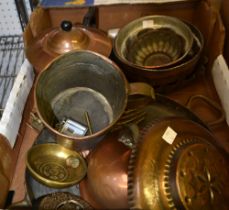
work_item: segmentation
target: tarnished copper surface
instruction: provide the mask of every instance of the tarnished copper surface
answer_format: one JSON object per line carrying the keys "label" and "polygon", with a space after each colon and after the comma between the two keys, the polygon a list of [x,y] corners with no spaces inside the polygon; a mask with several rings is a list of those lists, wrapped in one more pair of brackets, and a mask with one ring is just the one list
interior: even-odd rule
{"label": "tarnished copper surface", "polygon": [[[35,101],[38,114],[42,122],[50,130],[57,135],[58,142],[68,147],[74,147],[80,151],[87,149],[92,149],[99,140],[99,138],[115,125],[126,109],[128,99],[128,95],[144,95],[154,99],[154,91],[152,87],[145,83],[133,83],[129,84],[121,70],[113,61],[97,53],[85,50],[69,52],[56,58],[46,69],[39,74],[35,86]],[[67,135],[61,132],[57,129],[57,125],[65,119],[69,118],[82,124],[86,124],[84,114],[86,111],[90,117],[90,123],[94,133],[81,136]]]}
{"label": "tarnished copper surface", "polygon": [[82,50],[82,49],[94,51],[108,57],[110,55],[112,48],[112,44],[110,38],[107,37],[105,33],[99,30],[91,28],[87,28],[81,25],[72,25],[72,23],[68,21],[63,21],[60,27],[54,28],[44,31],[41,35],[34,39],[32,43],[26,47],[25,52],[28,59],[35,68],[36,72],[40,72],[55,58],[60,55],[73,50]]}
{"label": "tarnished copper surface", "polygon": [[[188,209],[192,210],[197,209],[227,209],[229,204],[229,185],[227,181],[229,175],[228,156],[216,143],[215,139],[210,132],[192,121],[179,118],[171,118],[149,125],[142,133],[139,142],[132,151],[128,169],[128,197],[130,208],[151,209]],[[171,129],[176,134],[176,135],[171,134]],[[167,130],[170,129],[170,134]]]}
{"label": "tarnished copper surface", "polygon": [[109,208],[118,209],[123,209],[128,208],[127,197],[127,167],[131,150],[131,149],[118,140],[121,138],[128,138],[127,134],[123,134],[127,131],[117,131],[109,134],[97,145],[96,149],[91,152],[88,158],[88,170],[86,179],[80,182],[80,192],[82,197],[90,203],[96,208],[101,209],[111,209]]}

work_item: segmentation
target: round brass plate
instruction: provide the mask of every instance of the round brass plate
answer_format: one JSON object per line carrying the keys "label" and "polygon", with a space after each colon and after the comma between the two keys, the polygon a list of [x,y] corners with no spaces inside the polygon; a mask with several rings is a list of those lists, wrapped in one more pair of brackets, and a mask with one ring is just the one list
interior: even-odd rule
{"label": "round brass plate", "polygon": [[57,144],[39,144],[41,145],[36,145],[31,148],[28,152],[27,157],[27,166],[30,172],[35,179],[49,187],[60,188],[68,187],[77,183],[86,175],[87,168],[85,160],[76,152],[65,148]]}
{"label": "round brass plate", "polygon": [[229,188],[228,179],[229,175],[228,156],[216,143],[216,139],[205,129],[192,121],[179,118],[169,118],[150,125],[144,130],[138,143],[132,151],[128,171],[128,197],[130,208],[151,209],[157,210],[168,209],[187,209],[191,210],[202,209],[208,210],[217,209],[227,209],[229,205]]}

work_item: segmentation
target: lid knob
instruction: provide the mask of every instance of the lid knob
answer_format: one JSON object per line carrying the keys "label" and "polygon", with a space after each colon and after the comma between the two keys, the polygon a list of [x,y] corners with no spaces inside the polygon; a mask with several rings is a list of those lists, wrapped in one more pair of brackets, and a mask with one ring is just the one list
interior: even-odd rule
{"label": "lid knob", "polygon": [[61,25],[61,29],[64,31],[71,31],[72,27],[72,22],[67,20],[63,20],[65,21],[62,21]]}

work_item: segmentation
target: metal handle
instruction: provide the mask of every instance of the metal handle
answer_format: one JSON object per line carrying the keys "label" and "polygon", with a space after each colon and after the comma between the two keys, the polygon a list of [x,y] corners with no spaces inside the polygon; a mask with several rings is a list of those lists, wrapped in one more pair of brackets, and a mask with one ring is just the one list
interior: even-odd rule
{"label": "metal handle", "polygon": [[130,83],[129,86],[130,90],[129,88],[129,95],[141,95],[148,96],[154,99],[155,99],[155,92],[153,87],[146,83],[137,82],[135,83]]}
{"label": "metal handle", "polygon": [[206,122],[208,126],[213,127],[217,126],[218,125],[224,121],[225,120],[225,116],[224,111],[219,104],[215,102],[209,98],[203,95],[194,95],[190,97],[187,102],[186,105],[187,108],[191,109],[191,107],[193,103],[193,101],[199,99],[205,102],[209,105],[211,106],[220,113],[219,118],[215,120],[210,122]]}

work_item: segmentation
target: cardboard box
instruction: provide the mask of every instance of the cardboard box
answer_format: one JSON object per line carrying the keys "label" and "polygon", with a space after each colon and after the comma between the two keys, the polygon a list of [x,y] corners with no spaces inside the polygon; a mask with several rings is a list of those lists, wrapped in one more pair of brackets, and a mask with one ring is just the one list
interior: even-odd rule
{"label": "cardboard box", "polygon": [[[198,78],[191,84],[181,89],[167,95],[182,104],[185,104],[189,97],[194,94],[203,94],[210,97],[219,103],[218,97],[211,79],[210,71],[214,60],[217,56],[223,52],[223,49],[225,37],[225,30],[219,12],[210,4],[208,0],[201,0],[199,1],[193,1],[182,3],[154,4],[142,4],[130,5],[130,4],[99,6],[97,12],[97,27],[105,31],[115,28],[120,28],[132,20],[147,15],[160,14],[169,15],[184,19],[196,25],[203,34],[205,39],[204,54],[208,59],[207,69],[205,73]],[[30,21],[24,33],[24,38],[25,46],[29,45],[31,41],[48,28],[59,26],[62,20],[67,19],[75,23],[81,23],[87,11],[87,7],[73,8],[54,8],[44,9],[39,7],[34,10],[30,18]],[[26,107],[26,113],[23,119],[22,128],[26,127],[16,145],[23,145],[14,152],[19,154],[17,165],[15,165],[15,176],[11,185],[10,189],[16,191],[12,202],[17,202],[23,200],[26,192],[25,185],[25,154],[35,140],[37,134],[28,123],[29,121],[29,114],[34,108],[33,97],[33,93],[32,91]],[[227,150],[229,147],[227,143],[229,141],[228,128],[226,124],[222,124],[219,129],[214,131],[214,133],[218,139],[224,139],[221,143],[226,145]],[[209,111],[200,110],[205,117],[209,117]]]}

